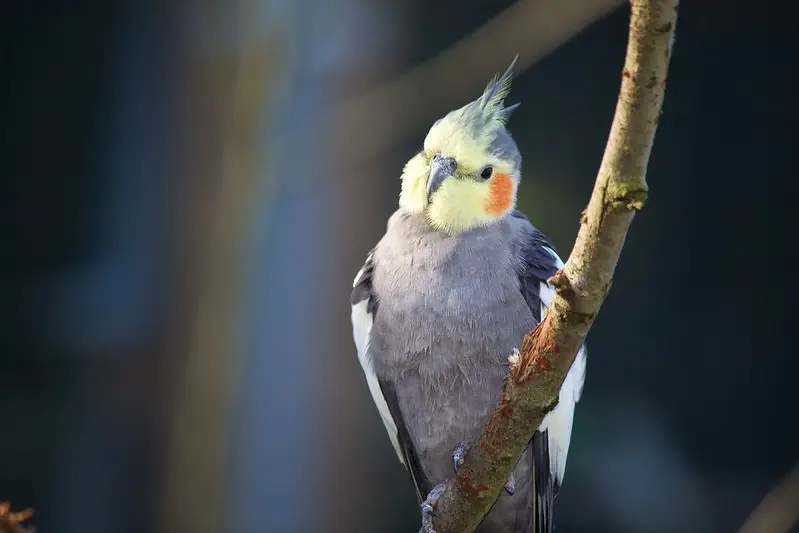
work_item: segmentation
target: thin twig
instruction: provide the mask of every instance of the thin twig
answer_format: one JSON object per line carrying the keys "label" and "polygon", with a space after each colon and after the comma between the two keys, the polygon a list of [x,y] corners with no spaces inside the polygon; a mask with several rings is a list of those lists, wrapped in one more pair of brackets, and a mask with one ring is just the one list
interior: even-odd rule
{"label": "thin twig", "polygon": [[456,476],[439,501],[434,525],[438,533],[472,532],[496,500],[511,470],[546,414],[555,407],[559,390],[608,292],[627,232],[636,212],[643,207],[647,196],[646,170],[665,91],[666,78],[677,17],[678,0],[635,0],[632,6],[628,46],[617,107],[605,152],[589,204],[584,213],[574,248],[564,267],[550,281],[556,288],[556,298],[542,323],[525,337],[519,354],[511,358],[510,372],[502,391],[500,401]]}

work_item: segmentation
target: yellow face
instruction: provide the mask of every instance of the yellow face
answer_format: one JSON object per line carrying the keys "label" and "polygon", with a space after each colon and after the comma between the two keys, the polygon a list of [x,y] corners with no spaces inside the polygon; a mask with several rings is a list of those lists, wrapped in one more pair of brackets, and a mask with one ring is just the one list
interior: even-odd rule
{"label": "yellow face", "polygon": [[[452,121],[443,121],[433,127],[425,140],[424,149],[407,163],[403,172],[400,205],[412,213],[425,214],[432,226],[451,234],[456,234],[476,227],[490,225],[515,207],[517,183],[512,162],[505,161],[481,147],[490,145],[490,137],[474,138],[464,133],[464,128]],[[429,196],[428,188],[436,154],[442,157],[454,159],[456,164],[454,169]]]}

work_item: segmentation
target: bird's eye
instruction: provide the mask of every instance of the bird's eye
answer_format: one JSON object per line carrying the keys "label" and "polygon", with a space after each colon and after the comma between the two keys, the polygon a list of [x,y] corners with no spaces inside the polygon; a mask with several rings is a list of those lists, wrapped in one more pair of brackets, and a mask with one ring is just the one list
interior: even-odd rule
{"label": "bird's eye", "polygon": [[480,173],[480,177],[484,180],[488,179],[492,176],[493,172],[493,168],[490,164],[482,169]]}

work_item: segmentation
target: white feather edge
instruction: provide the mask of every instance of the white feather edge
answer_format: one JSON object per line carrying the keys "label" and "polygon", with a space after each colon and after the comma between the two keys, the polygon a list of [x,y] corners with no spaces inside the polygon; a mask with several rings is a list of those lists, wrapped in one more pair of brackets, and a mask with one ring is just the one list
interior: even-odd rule
{"label": "white feather edge", "polygon": [[[541,423],[540,430],[548,430],[550,460],[550,468],[559,484],[563,483],[572,430],[575,407],[581,396],[585,378],[586,364],[586,350],[583,345],[576,356],[575,360],[566,377],[559,393],[559,402],[555,409],[548,414]],[[554,287],[542,281],[539,296],[542,304],[541,313],[542,320],[555,297]],[[558,269],[563,268],[563,262],[553,249],[545,247],[555,260]]]}
{"label": "white feather edge", "polygon": [[[400,462],[404,465],[404,461],[398,440],[398,430],[382,392],[376,375],[372,367],[371,361],[368,356],[369,337],[373,321],[371,314],[367,311],[368,300],[364,300],[352,306],[351,313],[351,318],[353,329],[353,338],[356,345],[358,359],[364,372],[370,392]],[[357,284],[364,272],[363,268],[354,279],[353,287]]]}

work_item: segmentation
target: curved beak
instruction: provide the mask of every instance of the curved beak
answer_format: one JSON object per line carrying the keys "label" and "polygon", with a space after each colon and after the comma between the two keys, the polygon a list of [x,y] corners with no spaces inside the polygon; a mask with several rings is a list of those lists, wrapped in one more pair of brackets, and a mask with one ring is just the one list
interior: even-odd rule
{"label": "curved beak", "polygon": [[430,203],[432,196],[444,182],[446,178],[450,177],[457,167],[457,164],[454,158],[448,157],[436,157],[432,163],[427,185],[427,201]]}

